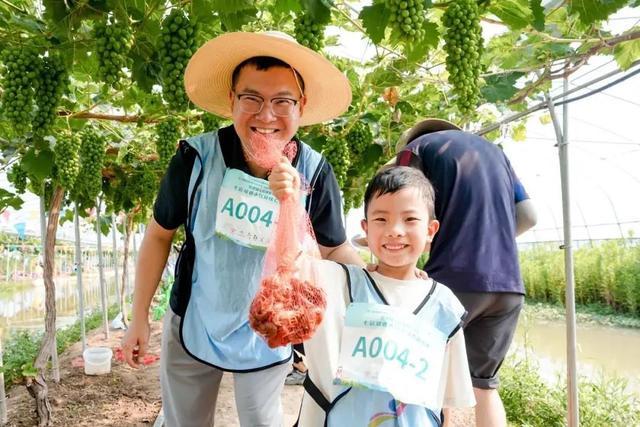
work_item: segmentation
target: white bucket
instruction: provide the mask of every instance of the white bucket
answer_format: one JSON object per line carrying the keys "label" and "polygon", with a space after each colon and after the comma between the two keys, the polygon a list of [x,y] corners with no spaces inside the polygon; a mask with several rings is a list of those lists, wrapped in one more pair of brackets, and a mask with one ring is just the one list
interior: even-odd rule
{"label": "white bucket", "polygon": [[111,367],[111,361],[113,353],[111,349],[106,347],[87,347],[83,353],[85,375],[98,375],[110,373]]}

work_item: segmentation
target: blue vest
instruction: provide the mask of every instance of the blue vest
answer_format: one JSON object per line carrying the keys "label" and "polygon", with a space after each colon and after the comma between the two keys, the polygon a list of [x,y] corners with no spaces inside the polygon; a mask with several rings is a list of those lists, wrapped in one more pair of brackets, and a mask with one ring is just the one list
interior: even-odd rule
{"label": "blue vest", "polygon": [[[324,423],[326,427],[360,426],[433,427],[442,425],[440,414],[442,408],[428,408],[416,405],[405,404],[398,401],[389,393],[361,388],[345,387],[331,403],[307,376],[304,384],[305,390],[324,411],[326,415]],[[450,338],[457,332],[466,313],[461,304],[448,288],[433,281],[428,294],[413,313],[429,322],[435,322],[435,327]],[[380,304],[387,304],[382,293],[368,273],[359,267],[342,265],[346,272],[350,301]]]}
{"label": "blue vest", "polygon": [[[195,253],[191,278],[191,292],[180,326],[180,335],[183,347],[193,358],[222,370],[236,372],[246,372],[264,369],[287,362],[291,358],[292,351],[290,345],[273,349],[269,348],[265,341],[250,328],[248,320],[249,307],[259,288],[265,252],[239,245],[229,240],[215,236],[216,215],[219,210],[217,205],[219,193],[226,168],[217,132],[191,137],[187,142],[197,153],[190,178],[188,194],[190,216],[187,225],[193,237]],[[296,168],[312,187],[324,160],[322,156],[304,143],[300,143],[300,151]],[[306,206],[308,211],[311,196],[307,196]]]}

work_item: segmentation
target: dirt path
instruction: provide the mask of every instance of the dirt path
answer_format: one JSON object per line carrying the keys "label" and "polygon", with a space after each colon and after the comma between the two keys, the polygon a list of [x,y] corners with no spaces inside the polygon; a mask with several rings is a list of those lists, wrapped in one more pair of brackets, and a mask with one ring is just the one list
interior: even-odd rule
{"label": "dirt path", "polygon": [[[49,383],[49,394],[54,412],[54,426],[113,426],[124,427],[153,425],[161,407],[159,376],[159,362],[155,362],[141,370],[134,370],[116,360],[112,360],[112,369],[110,374],[99,376],[86,376],[82,367],[77,366],[81,352],[81,343],[76,343],[60,357],[61,380],[59,384]],[[22,384],[9,389],[7,403],[9,419],[7,426],[16,427],[37,426],[34,402]],[[216,411],[216,426],[235,427],[239,426],[233,392],[233,376],[225,373],[221,386]],[[297,418],[302,392],[302,386],[285,386],[282,398],[285,417],[285,426],[292,426]],[[105,341],[103,332],[93,331],[88,338],[88,346],[99,346],[118,347],[123,334],[123,330],[111,330],[109,341]],[[161,322],[153,322],[149,352],[156,355],[160,355]],[[454,413],[454,426],[472,426],[472,411]]]}

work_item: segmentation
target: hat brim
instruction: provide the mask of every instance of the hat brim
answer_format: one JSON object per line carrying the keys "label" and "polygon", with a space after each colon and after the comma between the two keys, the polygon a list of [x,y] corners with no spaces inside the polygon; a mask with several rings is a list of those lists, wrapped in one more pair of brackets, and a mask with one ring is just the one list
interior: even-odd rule
{"label": "hat brim", "polygon": [[403,133],[396,144],[396,153],[400,152],[404,147],[418,137],[430,133],[447,130],[461,130],[461,128],[447,120],[434,118],[429,118],[419,122],[415,125]]}
{"label": "hat brim", "polygon": [[351,243],[355,246],[364,249],[368,249],[368,241],[366,236],[361,235],[357,235],[353,237],[352,236]]}
{"label": "hat brim", "polygon": [[223,34],[207,42],[196,51],[186,67],[184,81],[186,93],[194,104],[203,109],[219,116],[230,118],[232,113],[229,98],[233,70],[246,59],[257,56],[269,56],[282,60],[298,71],[304,80],[306,101],[304,111],[300,118],[300,125],[304,126],[323,122],[337,117],[347,110],[351,102],[351,89],[347,77],[329,61],[318,53],[286,38],[265,33],[234,32]]}

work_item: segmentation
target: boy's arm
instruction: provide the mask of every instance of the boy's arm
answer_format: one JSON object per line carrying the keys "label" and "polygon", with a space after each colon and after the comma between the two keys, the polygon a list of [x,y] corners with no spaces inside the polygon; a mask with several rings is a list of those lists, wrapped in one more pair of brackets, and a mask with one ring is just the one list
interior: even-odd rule
{"label": "boy's arm", "polygon": [[444,388],[443,408],[450,407],[470,407],[476,404],[472,386],[466,351],[464,335],[461,327],[450,340],[447,346],[445,361],[443,368],[445,368],[446,381]]}

